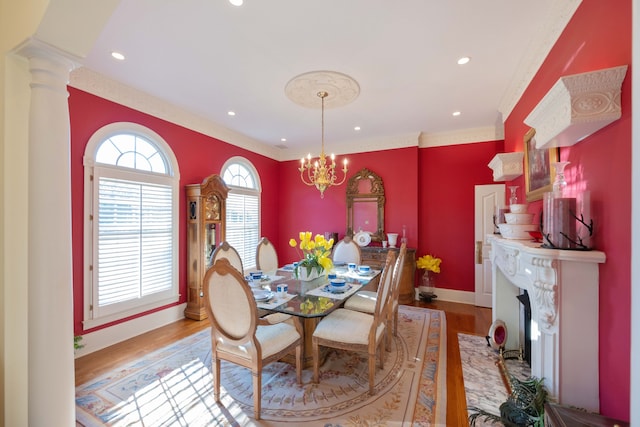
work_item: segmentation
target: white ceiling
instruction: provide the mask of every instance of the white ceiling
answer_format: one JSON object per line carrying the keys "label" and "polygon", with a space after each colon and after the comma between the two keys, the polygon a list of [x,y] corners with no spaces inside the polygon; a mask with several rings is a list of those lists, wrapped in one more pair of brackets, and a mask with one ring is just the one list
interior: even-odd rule
{"label": "white ceiling", "polygon": [[[85,68],[165,101],[275,151],[281,159],[294,159],[309,151],[318,155],[321,132],[320,98],[317,109],[301,107],[286,97],[284,87],[292,77],[309,71],[332,70],[352,76],[360,86],[360,96],[349,105],[325,111],[325,144],[328,152],[345,153],[382,141],[417,140],[417,135],[439,135],[484,128],[501,138],[503,114],[508,114],[575,9],[558,0],[316,0],[246,0],[242,7],[231,6],[227,0],[121,0],[84,62]],[[116,50],[127,56],[125,61],[115,61],[109,54]],[[461,56],[471,56],[469,64],[460,67],[456,62]],[[228,116],[229,109],[237,112],[235,117]]]}

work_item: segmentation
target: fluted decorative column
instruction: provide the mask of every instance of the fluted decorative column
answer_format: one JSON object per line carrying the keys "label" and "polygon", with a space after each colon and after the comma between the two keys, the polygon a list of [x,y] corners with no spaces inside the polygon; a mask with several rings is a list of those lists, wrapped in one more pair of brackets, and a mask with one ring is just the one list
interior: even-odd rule
{"label": "fluted decorative column", "polygon": [[74,369],[71,217],[70,126],[67,85],[74,62],[72,58],[37,40],[30,40],[16,52],[28,59],[31,76],[30,87],[28,201],[28,219],[28,326],[29,426],[75,426],[75,392]]}

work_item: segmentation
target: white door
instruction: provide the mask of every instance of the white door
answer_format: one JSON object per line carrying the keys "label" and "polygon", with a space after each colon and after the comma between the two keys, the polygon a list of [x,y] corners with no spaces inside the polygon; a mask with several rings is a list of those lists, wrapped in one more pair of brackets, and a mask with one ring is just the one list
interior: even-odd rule
{"label": "white door", "polygon": [[475,305],[483,307],[492,307],[492,271],[490,259],[490,245],[487,240],[487,236],[492,234],[496,231],[494,223],[494,215],[497,215],[499,208],[504,208],[505,204],[505,184],[492,184],[488,185],[479,185],[475,186],[475,210],[474,214],[475,222],[474,232],[475,240]]}

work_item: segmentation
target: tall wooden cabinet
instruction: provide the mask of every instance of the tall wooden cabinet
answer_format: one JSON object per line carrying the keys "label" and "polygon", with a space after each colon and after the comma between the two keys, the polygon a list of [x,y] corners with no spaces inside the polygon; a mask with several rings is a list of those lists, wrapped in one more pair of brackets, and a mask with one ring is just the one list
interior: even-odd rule
{"label": "tall wooden cabinet", "polygon": [[[416,250],[412,248],[407,248],[403,269],[403,274],[399,292],[399,304],[409,304],[414,300],[415,296],[414,286],[415,278],[416,260],[415,256]],[[370,265],[378,270],[384,267],[386,258],[389,251],[394,251],[399,252],[399,248],[385,248],[377,246],[367,246],[361,248],[361,252],[362,264]]]}
{"label": "tall wooden cabinet", "polygon": [[211,265],[211,256],[216,247],[225,240],[226,199],[229,189],[219,175],[214,174],[208,177],[200,184],[186,185],[187,213],[187,305],[185,311],[185,317],[196,320],[202,320],[207,318],[203,295],[203,279],[207,270]]}

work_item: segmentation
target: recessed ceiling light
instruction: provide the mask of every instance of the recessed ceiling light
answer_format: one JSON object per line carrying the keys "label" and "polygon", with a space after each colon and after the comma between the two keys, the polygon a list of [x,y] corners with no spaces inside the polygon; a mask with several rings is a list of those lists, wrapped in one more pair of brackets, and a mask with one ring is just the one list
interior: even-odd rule
{"label": "recessed ceiling light", "polygon": [[234,116],[237,114],[233,111],[228,111],[227,115],[228,114],[230,116]]}
{"label": "recessed ceiling light", "polygon": [[468,63],[469,62],[471,58],[469,57],[460,57],[457,62],[459,65],[463,65]]}
{"label": "recessed ceiling light", "polygon": [[360,131],[361,129],[361,127],[359,126],[355,126],[354,129],[356,131]]}
{"label": "recessed ceiling light", "polygon": [[125,57],[122,53],[114,51],[112,51],[111,54],[112,57],[118,60],[124,60],[125,58]]}
{"label": "recessed ceiling light", "polygon": [[454,116],[460,116],[461,114],[461,112],[460,111],[456,111],[451,114]]}
{"label": "recessed ceiling light", "polygon": [[229,3],[235,6],[241,6],[243,4],[243,0],[229,0]]}

